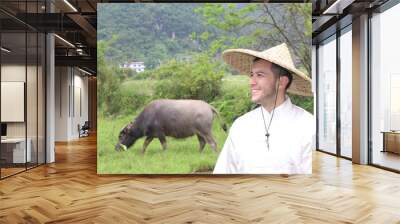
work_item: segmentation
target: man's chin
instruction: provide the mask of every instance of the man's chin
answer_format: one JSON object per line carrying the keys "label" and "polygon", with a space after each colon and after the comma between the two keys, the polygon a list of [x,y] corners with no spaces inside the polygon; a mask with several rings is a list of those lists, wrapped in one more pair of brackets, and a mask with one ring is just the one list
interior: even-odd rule
{"label": "man's chin", "polygon": [[260,100],[259,99],[258,97],[251,97],[251,101],[254,103],[258,104]]}

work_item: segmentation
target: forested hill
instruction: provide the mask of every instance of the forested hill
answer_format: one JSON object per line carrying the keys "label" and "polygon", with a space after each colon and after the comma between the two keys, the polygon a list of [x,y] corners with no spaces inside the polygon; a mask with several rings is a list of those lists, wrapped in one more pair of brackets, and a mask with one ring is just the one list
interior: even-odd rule
{"label": "forested hill", "polygon": [[98,41],[108,41],[110,45],[105,56],[115,63],[121,63],[131,59],[143,60],[148,68],[153,68],[160,64],[161,61],[175,57],[184,57],[185,52],[191,52],[201,50],[196,41],[192,39],[193,33],[200,34],[211,29],[204,25],[200,16],[194,12],[195,8],[201,6],[201,4],[147,4],[99,4],[98,9]]}
{"label": "forested hill", "polygon": [[264,50],[270,47],[275,46],[283,42],[287,43],[293,54],[296,65],[307,73],[311,74],[311,57],[310,53],[311,39],[311,4],[229,4],[167,3],[163,4],[148,3],[98,4],[98,41],[106,44],[105,59],[115,65],[132,60],[140,60],[145,62],[146,70],[153,69],[173,59],[191,59],[191,56],[200,53],[206,53],[211,59],[220,58],[220,54],[223,50],[231,48],[247,48],[257,50]]}

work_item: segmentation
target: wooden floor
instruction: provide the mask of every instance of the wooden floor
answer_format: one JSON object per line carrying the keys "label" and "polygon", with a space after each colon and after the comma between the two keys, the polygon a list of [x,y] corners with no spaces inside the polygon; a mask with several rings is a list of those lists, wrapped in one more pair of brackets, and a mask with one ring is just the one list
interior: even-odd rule
{"label": "wooden floor", "polygon": [[0,223],[185,223],[355,223],[400,223],[400,175],[368,166],[351,165],[351,162],[318,152],[314,156],[313,175],[309,176],[210,176],[97,176],[96,171],[96,144],[94,136],[81,141],[56,145],[56,163],[39,167],[21,174],[0,181]]}
{"label": "wooden floor", "polygon": [[373,156],[373,163],[379,165],[387,167],[398,170],[400,170],[400,154],[397,154],[389,152],[382,152],[378,150],[375,150]]}
{"label": "wooden floor", "polygon": [[25,167],[21,168],[7,168],[9,167],[5,168],[3,168],[5,167],[1,168],[1,176],[2,178],[18,173],[26,170],[26,168]]}

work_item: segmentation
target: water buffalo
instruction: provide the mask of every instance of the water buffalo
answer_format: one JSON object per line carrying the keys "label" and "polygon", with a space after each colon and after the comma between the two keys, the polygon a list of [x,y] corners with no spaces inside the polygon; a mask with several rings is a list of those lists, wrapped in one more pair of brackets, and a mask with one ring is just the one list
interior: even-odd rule
{"label": "water buffalo", "polygon": [[[154,138],[158,138],[162,145],[163,150],[167,149],[166,140],[166,136],[177,138],[185,138],[190,136],[197,135],[200,145],[200,152],[202,152],[206,143],[210,145],[215,152],[217,151],[217,145],[212,135],[212,124],[214,115],[220,116],[219,115],[215,108],[203,101],[199,100],[174,100],[163,99],[153,101],[147,105],[134,121],[126,125],[121,131],[119,135],[119,140],[115,147],[116,151],[126,150],[134,144],[137,139],[147,136],[143,145],[142,152],[144,154],[147,147]],[[226,126],[220,117],[220,122],[225,132],[226,130]]]}

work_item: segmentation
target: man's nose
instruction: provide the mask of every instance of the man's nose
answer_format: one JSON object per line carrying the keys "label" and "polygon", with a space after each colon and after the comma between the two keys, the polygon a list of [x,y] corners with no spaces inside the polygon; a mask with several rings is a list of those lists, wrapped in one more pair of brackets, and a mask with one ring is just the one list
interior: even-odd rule
{"label": "man's nose", "polygon": [[254,77],[250,77],[249,82],[250,86],[253,86],[257,84],[257,83]]}

